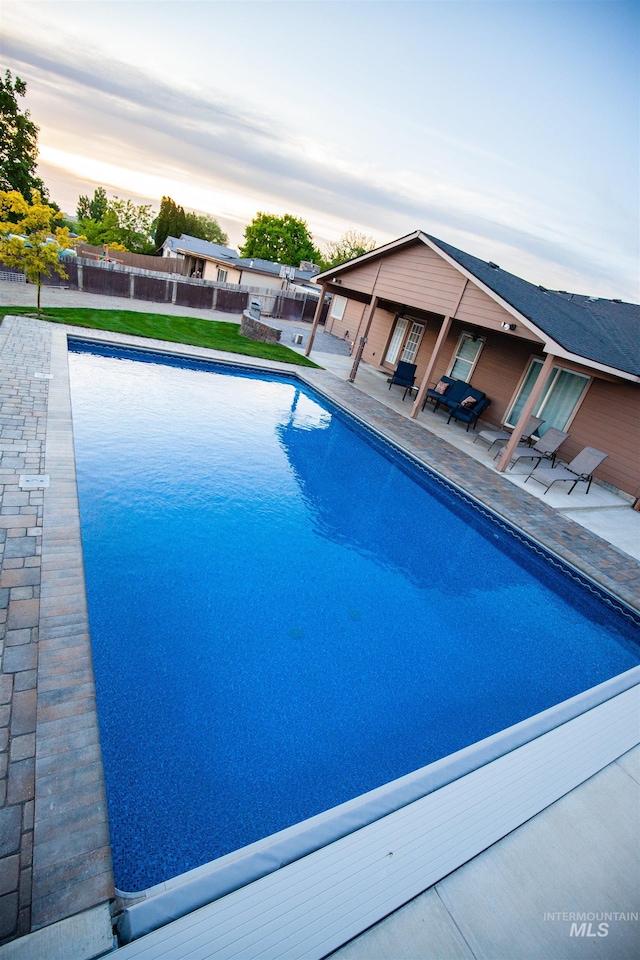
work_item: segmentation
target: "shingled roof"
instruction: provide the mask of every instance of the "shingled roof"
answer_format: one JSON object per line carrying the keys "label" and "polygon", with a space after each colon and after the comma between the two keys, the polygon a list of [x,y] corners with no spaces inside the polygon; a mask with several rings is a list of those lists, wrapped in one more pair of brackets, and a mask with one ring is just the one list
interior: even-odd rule
{"label": "shingled roof", "polygon": [[576,355],[634,375],[640,375],[640,306],[615,300],[578,295],[537,286],[502,269],[495,264],[481,260],[425,233],[426,238],[565,349]]}

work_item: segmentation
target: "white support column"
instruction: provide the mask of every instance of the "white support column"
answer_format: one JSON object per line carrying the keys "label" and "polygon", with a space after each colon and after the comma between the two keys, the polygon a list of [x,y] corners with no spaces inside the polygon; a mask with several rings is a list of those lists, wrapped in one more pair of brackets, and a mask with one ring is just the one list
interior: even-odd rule
{"label": "white support column", "polygon": [[548,353],[546,357],[532,390],[521,412],[520,416],[511,436],[504,449],[497,466],[498,472],[504,472],[511,459],[512,454],[519,442],[526,424],[541,396],[556,359],[554,355]]}

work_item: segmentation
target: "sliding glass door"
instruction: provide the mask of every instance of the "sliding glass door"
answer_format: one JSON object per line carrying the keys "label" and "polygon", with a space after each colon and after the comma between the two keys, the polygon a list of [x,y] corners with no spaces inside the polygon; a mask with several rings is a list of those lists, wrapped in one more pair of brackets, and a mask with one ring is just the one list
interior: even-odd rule
{"label": "sliding glass door", "polygon": [[[544,388],[540,399],[533,413],[537,416],[542,417],[544,422],[536,433],[543,435],[549,427],[555,427],[563,431],[569,422],[590,381],[589,377],[554,365]],[[543,366],[543,360],[535,358],[531,362],[521,387],[509,411],[505,421],[507,425],[514,427],[530,394]]]}

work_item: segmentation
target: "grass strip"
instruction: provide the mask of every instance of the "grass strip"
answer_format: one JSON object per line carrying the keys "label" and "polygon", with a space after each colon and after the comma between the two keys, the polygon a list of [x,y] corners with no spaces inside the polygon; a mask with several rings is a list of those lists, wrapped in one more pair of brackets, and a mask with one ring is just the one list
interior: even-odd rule
{"label": "grass strip", "polygon": [[[197,346],[237,354],[311,367],[319,366],[304,356],[282,345],[259,342],[241,336],[239,324],[193,317],[173,316],[156,313],[144,313],[135,311],[82,308],[46,307],[41,310],[41,319],[54,322]],[[36,315],[33,307],[0,307],[3,315]]]}

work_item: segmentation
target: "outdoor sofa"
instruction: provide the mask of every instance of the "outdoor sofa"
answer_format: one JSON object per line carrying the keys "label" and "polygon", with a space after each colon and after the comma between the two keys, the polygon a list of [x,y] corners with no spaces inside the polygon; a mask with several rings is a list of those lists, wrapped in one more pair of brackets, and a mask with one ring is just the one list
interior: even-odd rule
{"label": "outdoor sofa", "polygon": [[449,413],[448,423],[452,418],[467,424],[467,432],[470,426],[475,426],[479,417],[490,404],[491,400],[481,391],[465,382],[446,376],[442,376],[434,388],[429,388],[426,392],[422,407],[423,411],[428,401],[434,403],[434,412],[442,405]]}

